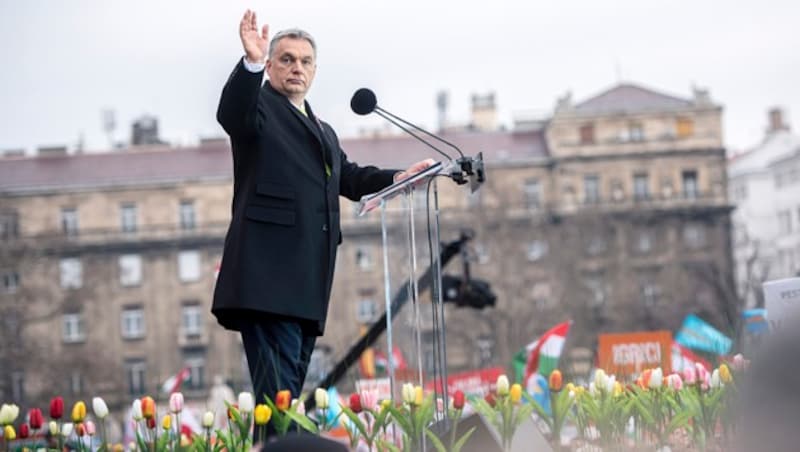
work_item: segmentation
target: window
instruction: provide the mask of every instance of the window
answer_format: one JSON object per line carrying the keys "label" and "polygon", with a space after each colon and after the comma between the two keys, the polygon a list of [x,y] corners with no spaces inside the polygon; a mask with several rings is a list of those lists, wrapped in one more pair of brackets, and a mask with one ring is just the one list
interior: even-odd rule
{"label": "window", "polygon": [[493,337],[484,335],[476,338],[474,344],[474,349],[476,353],[476,360],[477,358],[476,368],[482,368],[487,367],[491,365],[494,355],[494,349],[495,341]]}
{"label": "window", "polygon": [[792,232],[792,218],[790,210],[783,210],[778,212],[778,226],[780,234],[787,234]]}
{"label": "window", "polygon": [[63,331],[62,337],[65,343],[70,343],[83,342],[85,339],[85,333],[82,313],[72,313],[70,314],[65,314],[62,319]]}
{"label": "window", "polygon": [[637,142],[644,141],[644,130],[642,124],[638,123],[631,123],[628,127],[628,136],[630,141]]}
{"label": "window", "polygon": [[683,241],[686,246],[691,249],[699,249],[706,245],[705,229],[702,224],[693,223],[684,225],[683,230]]}
{"label": "window", "polygon": [[649,197],[649,186],[648,175],[645,173],[638,173],[634,175],[634,198],[637,200],[647,200]]}
{"label": "window", "polygon": [[185,200],[180,202],[179,209],[179,218],[180,228],[184,230],[191,230],[195,228],[195,213],[194,202],[189,200]]}
{"label": "window", "polygon": [[18,216],[15,210],[5,210],[0,212],[0,240],[8,240],[17,238],[19,233],[18,227]]}
{"label": "window", "polygon": [[541,188],[538,179],[529,179],[525,181],[524,189],[525,199],[526,208],[530,210],[535,210],[541,208]]}
{"label": "window", "polygon": [[676,134],[678,138],[686,138],[692,136],[694,132],[692,119],[688,118],[678,118],[676,122]]}
{"label": "window", "polygon": [[686,199],[696,199],[698,196],[698,187],[697,172],[693,170],[682,171],[683,194]]}
{"label": "window", "polygon": [[591,124],[585,124],[581,126],[579,130],[580,140],[580,144],[584,145],[587,144],[594,144],[595,142],[594,125],[590,123]]}
{"label": "window", "polygon": [[121,316],[121,327],[122,337],[125,339],[139,339],[145,337],[145,325],[144,312],[142,306],[131,306],[123,308]]}
{"label": "window", "polygon": [[125,367],[129,394],[133,396],[139,395],[144,393],[146,388],[146,362],[142,359],[131,359],[126,360]]}
{"label": "window", "polygon": [[197,302],[193,301],[191,302],[185,302],[182,306],[182,311],[181,315],[182,321],[182,331],[184,336],[198,336],[202,335],[203,327],[202,317],[203,313],[200,304]]}
{"label": "window", "polygon": [[25,375],[24,371],[19,370],[11,372],[11,400],[18,401],[24,401],[25,397]]}
{"label": "window", "polygon": [[142,263],[141,256],[137,254],[128,254],[119,256],[120,284],[125,287],[136,286],[141,283],[142,275]]}
{"label": "window", "polygon": [[490,255],[489,250],[486,245],[482,242],[475,243],[475,253],[477,260],[478,264],[487,264],[490,260]]}
{"label": "window", "polygon": [[8,270],[3,272],[1,277],[2,283],[3,292],[9,294],[17,292],[19,285],[19,275],[16,271]]}
{"label": "window", "polygon": [[614,179],[611,184],[611,196],[614,202],[622,202],[625,198],[625,194],[623,186],[621,181]]}
{"label": "window", "polygon": [[62,288],[69,289],[77,289],[82,287],[82,264],[79,258],[62,258],[60,261],[60,284]]}
{"label": "window", "polygon": [[178,253],[178,272],[180,281],[185,282],[191,282],[198,281],[201,275],[200,266],[200,255],[199,251],[193,250],[186,250]]}
{"label": "window", "polygon": [[357,307],[357,321],[361,323],[370,323],[374,321],[377,317],[377,305],[375,301],[371,299],[363,299],[358,302]]}
{"label": "window", "polygon": [[640,284],[640,296],[642,303],[646,306],[653,306],[657,304],[660,293],[660,289],[658,285],[653,281],[648,279],[644,281]]}
{"label": "window", "polygon": [[534,306],[538,309],[547,309],[553,307],[554,301],[551,295],[550,288],[549,284],[545,282],[534,283],[532,290],[532,297]]}
{"label": "window", "polygon": [[604,305],[607,297],[604,279],[601,273],[586,274],[583,279],[583,283],[589,293],[589,296],[587,300],[587,304],[592,307],[598,307]]}
{"label": "window", "polygon": [[70,391],[73,396],[78,396],[83,394],[83,387],[84,389],[82,374],[76,370],[71,372],[70,377]]}
{"label": "window", "polygon": [[357,266],[360,270],[365,271],[372,269],[373,264],[369,247],[365,246],[358,246],[356,249],[356,255],[355,257]]}
{"label": "window", "polygon": [[603,237],[599,235],[591,236],[586,244],[586,253],[590,256],[597,256],[603,254],[607,251],[608,245],[607,240]]}
{"label": "window", "polygon": [[584,202],[588,204],[594,204],[600,202],[599,183],[599,176],[595,175],[585,175],[584,178]]}
{"label": "window", "polygon": [[528,261],[535,262],[541,259],[547,255],[549,250],[548,242],[538,239],[527,244],[526,249],[526,253]]}
{"label": "window", "polygon": [[636,253],[641,254],[647,254],[652,250],[653,246],[653,234],[649,231],[639,231],[636,235],[634,249]]}
{"label": "window", "polygon": [[66,235],[70,236],[78,234],[78,216],[77,209],[71,207],[61,208],[61,218],[62,232]]}
{"label": "window", "polygon": [[122,232],[131,233],[137,231],[137,206],[133,203],[125,203],[120,205],[120,214],[121,228]]}
{"label": "window", "polygon": [[205,372],[206,360],[204,356],[192,355],[186,357],[185,364],[189,371],[189,377],[187,381],[187,385],[189,389],[198,390],[205,388]]}

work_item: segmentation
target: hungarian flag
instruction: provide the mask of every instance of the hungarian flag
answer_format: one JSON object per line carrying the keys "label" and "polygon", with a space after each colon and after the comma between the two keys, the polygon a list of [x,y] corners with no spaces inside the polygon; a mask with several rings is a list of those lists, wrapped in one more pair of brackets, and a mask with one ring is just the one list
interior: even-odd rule
{"label": "hungarian flag", "polygon": [[190,375],[190,369],[187,367],[185,367],[176,374],[169,377],[162,385],[162,391],[169,394],[179,391],[181,386],[185,381],[189,379]]}
{"label": "hungarian flag", "polygon": [[[375,352],[375,366],[377,371],[382,374],[388,374],[390,360],[387,355],[383,350],[380,350]],[[393,346],[391,362],[395,370],[404,370],[407,368],[407,364],[399,347]]]}
{"label": "hungarian flag", "polygon": [[567,321],[555,326],[543,334],[540,338],[526,346],[515,355],[514,362],[514,366],[517,371],[518,378],[523,382],[527,383],[531,375],[537,373],[547,378],[554,369],[558,366],[558,362],[572,321]]}

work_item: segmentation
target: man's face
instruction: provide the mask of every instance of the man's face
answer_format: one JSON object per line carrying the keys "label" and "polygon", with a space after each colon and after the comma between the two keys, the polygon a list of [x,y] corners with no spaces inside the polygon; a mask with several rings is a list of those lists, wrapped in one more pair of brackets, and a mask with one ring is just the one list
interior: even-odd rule
{"label": "man's face", "polygon": [[316,66],[314,51],[310,43],[304,39],[296,39],[287,37],[278,41],[274,52],[266,64],[266,68],[271,86],[294,102],[302,102],[311,85],[315,74]]}

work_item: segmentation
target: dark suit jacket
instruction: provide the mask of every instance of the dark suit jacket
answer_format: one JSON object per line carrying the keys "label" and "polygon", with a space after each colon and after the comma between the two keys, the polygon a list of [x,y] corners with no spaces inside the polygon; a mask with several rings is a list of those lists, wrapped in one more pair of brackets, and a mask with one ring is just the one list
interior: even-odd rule
{"label": "dark suit jacket", "polygon": [[[240,60],[223,89],[216,118],[230,136],[233,156],[234,186],[231,223],[226,236],[222,261],[215,290],[212,311],[223,326],[235,330],[240,321],[266,314],[309,320],[317,327],[317,334],[323,334],[332,283],[337,247],[341,241],[339,195],[355,200],[391,184],[395,171],[359,166],[347,159],[332,128],[315,117],[307,102],[305,116],[267,82],[262,85],[263,73],[249,73]],[[331,174],[326,177],[325,162],[330,166]]]}

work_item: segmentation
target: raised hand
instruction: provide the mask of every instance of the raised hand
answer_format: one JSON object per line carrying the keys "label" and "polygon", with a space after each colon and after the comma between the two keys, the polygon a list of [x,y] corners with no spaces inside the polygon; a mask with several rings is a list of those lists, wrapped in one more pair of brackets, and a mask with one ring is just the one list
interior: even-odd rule
{"label": "raised hand", "polygon": [[269,27],[265,24],[259,34],[255,12],[248,9],[245,13],[240,23],[240,36],[247,60],[252,63],[261,64],[267,59],[268,45],[269,45],[268,32]]}

